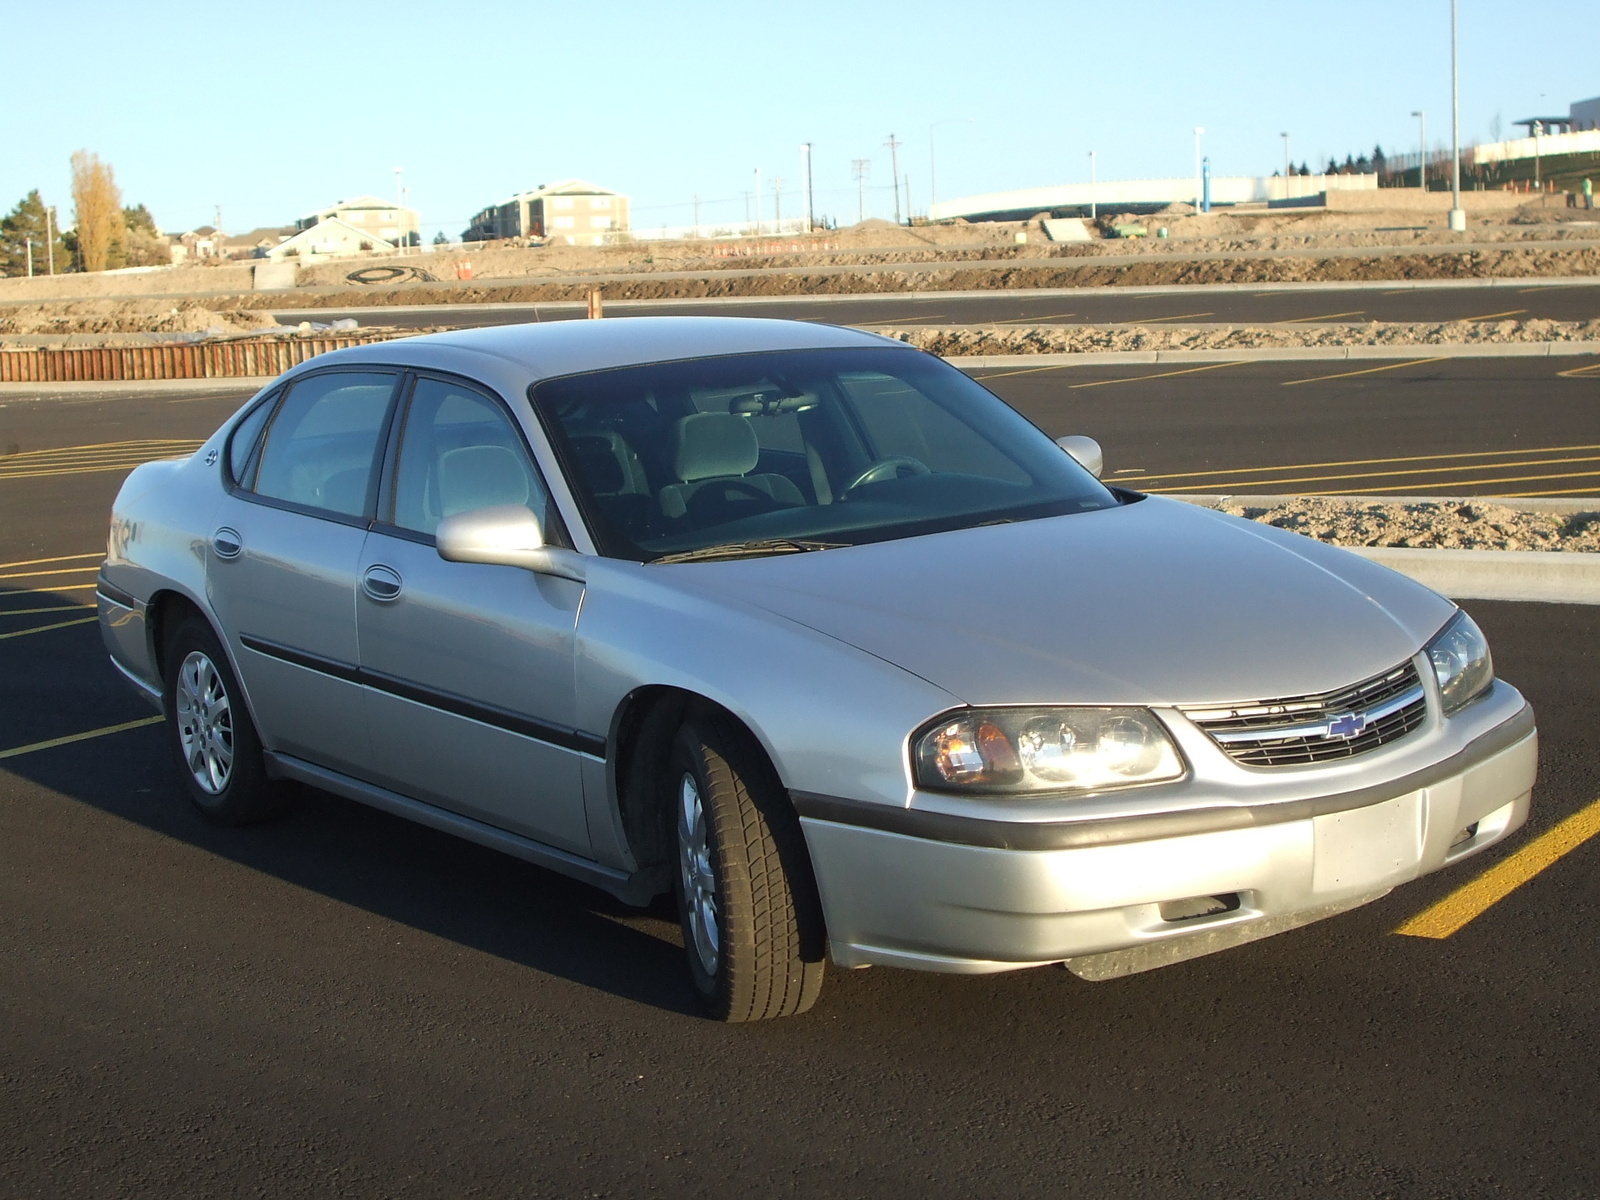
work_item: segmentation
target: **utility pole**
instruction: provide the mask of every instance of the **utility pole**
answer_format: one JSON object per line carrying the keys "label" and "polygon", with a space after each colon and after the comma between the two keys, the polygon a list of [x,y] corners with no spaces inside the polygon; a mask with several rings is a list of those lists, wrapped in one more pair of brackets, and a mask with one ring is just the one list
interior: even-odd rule
{"label": "utility pole", "polygon": [[1195,197],[1194,208],[1196,213],[1200,213],[1202,184],[1201,177],[1201,138],[1205,131],[1204,127],[1198,127],[1194,128],[1195,148],[1195,169],[1194,173],[1195,185]]}
{"label": "utility pole", "polygon": [[748,189],[742,192],[744,201],[746,233],[748,233],[751,225],[751,213],[750,209],[751,193]]}
{"label": "utility pole", "polygon": [[781,177],[774,176],[772,183],[774,198],[774,211],[775,215],[774,228],[774,233],[778,235],[782,234],[781,223],[781,198],[783,181]]}
{"label": "utility pole", "polygon": [[1419,136],[1420,140],[1419,153],[1419,187],[1426,192],[1426,158],[1427,148],[1425,112],[1421,110],[1413,111],[1411,115],[1419,119]]}
{"label": "utility pole", "polygon": [[1091,149],[1088,153],[1091,169],[1090,192],[1090,217],[1092,221],[1097,219],[1097,187],[1096,164],[1096,151]]}
{"label": "utility pole", "polygon": [[218,204],[214,206],[214,228],[218,236],[219,249],[220,251],[220,240],[222,233],[222,206]]}
{"label": "utility pole", "polygon": [[34,275],[33,264],[33,242],[30,236],[25,238],[26,250],[26,276],[31,279]]}
{"label": "utility pole", "polygon": [[805,206],[806,228],[807,232],[811,232],[815,229],[813,184],[812,173],[812,153],[813,145],[810,141],[801,145],[805,194]]}
{"label": "utility pole", "polygon": [[693,236],[697,241],[700,237],[700,195],[696,192],[693,196]]}
{"label": "utility pole", "polygon": [[853,176],[858,186],[858,224],[864,220],[864,180],[870,171],[870,160],[862,158],[852,160],[852,168]]}
{"label": "utility pole", "polygon": [[1290,153],[1290,135],[1287,131],[1280,134],[1283,140],[1284,148],[1284,199],[1289,199],[1288,180],[1291,172]]}
{"label": "utility pole", "polygon": [[404,202],[403,167],[397,167],[393,169],[396,177],[396,189],[397,207],[396,218],[399,235],[397,241],[403,248],[405,241],[405,223]]}
{"label": "utility pole", "polygon": [[1535,120],[1532,124],[1531,131],[1533,137],[1535,153],[1534,157],[1535,169],[1534,180],[1536,192],[1542,193],[1541,150],[1542,121]]}
{"label": "utility pole", "polygon": [[55,236],[53,229],[54,219],[54,211],[53,206],[46,206],[46,250],[48,274],[52,276],[55,274],[53,251]]}
{"label": "utility pole", "polygon": [[754,168],[755,182],[754,209],[755,215],[755,233],[757,237],[761,236],[761,207],[762,203],[761,184],[761,168]]}
{"label": "utility pole", "polygon": [[1451,0],[1451,66],[1452,88],[1452,205],[1448,218],[1448,227],[1453,231],[1462,232],[1466,231],[1466,220],[1460,197],[1460,120],[1459,87],[1458,20],[1458,0]]}
{"label": "utility pole", "polygon": [[900,180],[897,155],[898,147],[902,144],[892,132],[884,144],[891,152],[891,161],[892,177],[894,185],[894,207],[896,224],[901,224],[900,187]]}

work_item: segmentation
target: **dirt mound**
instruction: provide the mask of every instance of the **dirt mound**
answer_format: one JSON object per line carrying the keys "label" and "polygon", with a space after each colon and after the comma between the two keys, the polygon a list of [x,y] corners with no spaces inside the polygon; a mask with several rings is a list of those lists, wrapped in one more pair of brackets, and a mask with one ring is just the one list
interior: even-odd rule
{"label": "dirt mound", "polygon": [[1408,547],[1433,549],[1530,550],[1600,553],[1600,511],[1571,514],[1532,512],[1482,500],[1446,500],[1415,503],[1388,503],[1326,497],[1302,497],[1269,506],[1251,505],[1247,499],[1231,500],[1216,506],[1217,510],[1299,533],[1331,544],[1349,547]]}
{"label": "dirt mound", "polygon": [[268,313],[241,307],[209,307],[207,302],[192,299],[175,302],[154,300],[90,301],[47,303],[0,308],[0,334],[58,335],[109,333],[240,333],[273,326],[276,322]]}
{"label": "dirt mound", "polygon": [[1233,349],[1367,345],[1435,345],[1546,342],[1600,342],[1600,320],[1569,322],[1539,319],[1526,321],[1372,322],[1361,324],[1289,325],[1109,326],[931,326],[879,327],[875,331],[944,357],[1122,351]]}

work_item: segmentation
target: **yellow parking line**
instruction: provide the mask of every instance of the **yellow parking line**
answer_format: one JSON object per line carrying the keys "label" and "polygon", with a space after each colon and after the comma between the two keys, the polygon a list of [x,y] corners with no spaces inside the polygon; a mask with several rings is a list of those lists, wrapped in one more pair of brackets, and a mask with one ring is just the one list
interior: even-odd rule
{"label": "yellow parking line", "polygon": [[1437,939],[1447,938],[1541,872],[1600,832],[1600,799],[1563,821],[1481,875],[1402,924],[1394,932],[1401,935]]}
{"label": "yellow parking line", "polygon": [[[872,321],[859,323],[856,327],[861,328],[869,328],[884,325],[890,325],[904,323],[914,323],[919,320],[924,321],[936,319],[942,319],[943,314],[919,314],[896,318],[876,319]],[[824,318],[802,318],[821,321]]]}
{"label": "yellow parking line", "polygon": [[0,569],[64,562],[87,558],[99,558],[104,556],[104,551],[86,553],[0,563]]}
{"label": "yellow parking line", "polygon": [[[1577,478],[1593,478],[1600,482],[1600,470],[1594,471],[1496,478],[1492,479],[1476,479],[1452,482],[1442,480],[1438,486],[1454,487],[1508,484]],[[1368,487],[1362,490],[1367,493],[1406,492],[1415,483],[1389,486]],[[1341,494],[1340,490],[1319,492],[1311,491],[1300,493],[1306,495],[1334,495]],[[1302,481],[1284,481],[1289,482],[1319,482],[1324,480],[1309,479]],[[1594,489],[1586,488],[1577,491],[1586,492]]]}
{"label": "yellow parking line", "polygon": [[1370,459],[1288,464],[1280,466],[1259,466],[1244,468],[1139,476],[1143,481],[1201,477],[1209,479],[1224,476],[1277,471],[1301,470],[1413,462],[1434,462],[1461,459],[1600,450],[1600,443],[1582,445],[1543,447],[1459,453],[1446,455],[1421,455]]}
{"label": "yellow parking line", "polygon": [[1054,314],[1036,317],[1023,317],[986,322],[991,325],[999,325],[1015,323],[1035,323],[1053,320],[1059,320],[1075,316],[1077,314],[1069,312],[1070,313]]}
{"label": "yellow parking line", "polygon": [[1054,370],[1067,369],[1076,364],[1054,364],[1040,367],[1019,369],[983,375],[985,379],[993,379]]}
{"label": "yellow parking line", "polygon": [[1216,315],[1212,312],[1196,312],[1198,313],[1182,314],[1172,316],[1139,318],[1137,323],[1144,324],[1165,321],[1175,321]]}
{"label": "yellow parking line", "polygon": [[91,564],[85,566],[34,571],[25,571],[5,573],[0,573],[0,579],[34,578],[38,577],[71,574],[99,570],[99,564]]}
{"label": "yellow parking line", "polygon": [[159,723],[165,719],[160,716],[154,716],[75,734],[0,751],[0,760],[8,759],[35,752],[93,739]]}
{"label": "yellow parking line", "polygon": [[1565,378],[1585,378],[1600,371],[1600,363],[1598,363],[1558,372],[1556,377]]}
{"label": "yellow parking line", "polygon": [[131,470],[150,461],[158,461],[151,459],[140,459],[136,461],[128,461],[95,466],[55,469],[45,469],[29,472],[21,472],[11,473],[0,470],[0,480],[56,477],[116,470]]}
{"label": "yellow parking line", "polygon": [[1512,316],[1526,313],[1528,309],[1519,309],[1473,317],[1461,318],[1466,321],[1481,321]]}
{"label": "yellow parking line", "polygon": [[1179,376],[1233,366],[1245,365],[1244,360],[1218,363],[1191,368],[1139,376],[1097,381],[1075,385],[1070,385],[1070,389],[1079,389]]}
{"label": "yellow parking line", "polygon": [[1353,311],[1286,319],[1272,323],[1282,324],[1331,320],[1342,317],[1362,315],[1365,310],[1353,310]]}
{"label": "yellow parking line", "polygon": [[[1558,465],[1576,463],[1600,462],[1600,455],[1567,458],[1561,458],[1501,463],[1483,463],[1449,467],[1427,467],[1404,470],[1351,473],[1282,479],[1259,479],[1235,482],[1229,486],[1252,486],[1268,484],[1290,484],[1423,475],[1443,475],[1453,473],[1527,467],[1539,465]],[[1536,475],[1507,480],[1469,480],[1464,482],[1472,484],[1483,482],[1515,482],[1521,479],[1562,478],[1558,475]],[[1169,491],[1201,490],[1209,484],[1203,483],[1161,489]],[[1574,477],[1590,474],[1600,475],[1600,471],[1576,473]],[[1374,491],[1397,490],[1393,488],[1375,488]]]}
{"label": "yellow parking line", "polygon": [[1412,360],[1359,370],[1309,378],[1285,381],[1283,386],[1291,386],[1303,383],[1333,380],[1398,369],[1410,366],[1423,365],[1445,361],[1442,357]]}
{"label": "yellow parking line", "polygon": [[48,613],[62,613],[82,611],[88,606],[70,604],[59,604],[50,606],[16,609],[0,609],[0,617],[6,617],[16,615],[34,615]]}
{"label": "yellow parking line", "polygon": [[90,616],[21,630],[4,633],[0,633],[0,640],[7,640],[58,629],[90,623],[96,621],[98,617]]}

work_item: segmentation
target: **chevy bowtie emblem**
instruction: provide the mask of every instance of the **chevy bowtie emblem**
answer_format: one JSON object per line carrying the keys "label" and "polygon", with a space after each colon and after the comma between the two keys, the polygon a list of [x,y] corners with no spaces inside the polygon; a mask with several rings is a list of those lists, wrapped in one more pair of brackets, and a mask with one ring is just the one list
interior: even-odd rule
{"label": "chevy bowtie emblem", "polygon": [[1326,737],[1353,738],[1359,735],[1365,730],[1367,723],[1365,716],[1351,712],[1339,715],[1330,719],[1326,727]]}

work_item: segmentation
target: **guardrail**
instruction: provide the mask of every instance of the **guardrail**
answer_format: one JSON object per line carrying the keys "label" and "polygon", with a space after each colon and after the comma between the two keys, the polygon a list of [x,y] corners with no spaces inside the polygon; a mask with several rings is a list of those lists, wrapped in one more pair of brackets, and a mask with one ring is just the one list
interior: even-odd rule
{"label": "guardrail", "polygon": [[230,378],[272,376],[315,356],[336,349],[388,340],[394,335],[357,333],[332,336],[301,336],[142,346],[51,349],[36,348],[0,351],[0,382],[58,382]]}

